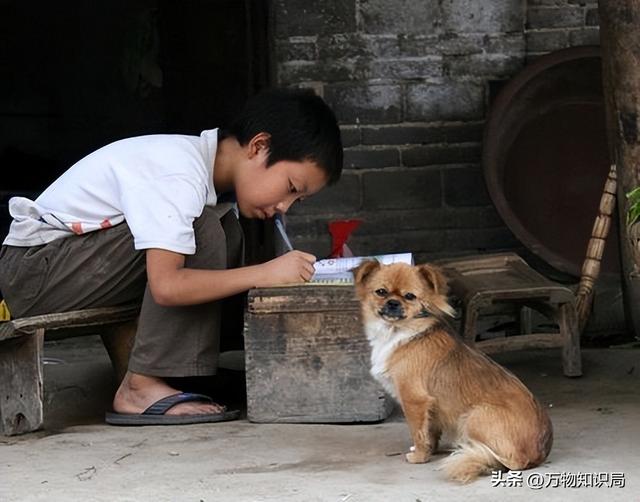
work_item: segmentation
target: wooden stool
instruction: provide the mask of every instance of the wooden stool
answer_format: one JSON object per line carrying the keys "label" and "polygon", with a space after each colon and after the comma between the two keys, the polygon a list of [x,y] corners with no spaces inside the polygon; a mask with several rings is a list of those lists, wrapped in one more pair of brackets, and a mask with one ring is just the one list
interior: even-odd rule
{"label": "wooden stool", "polygon": [[122,374],[126,366],[131,335],[136,331],[118,329],[137,318],[140,305],[127,305],[116,307],[98,308],[29,317],[0,323],[0,431],[7,435],[14,435],[37,430],[43,424],[43,373],[42,352],[45,333],[55,333],[60,336],[97,333],[104,335],[103,340],[117,372]]}
{"label": "wooden stool", "polygon": [[[563,373],[569,377],[576,377],[582,375],[581,368],[580,339],[575,310],[575,296],[571,289],[549,280],[528,266],[524,260],[514,253],[502,253],[441,260],[436,262],[447,274],[452,294],[461,301],[462,311],[461,327],[465,342],[487,353],[493,353],[530,348],[562,347]],[[539,334],[525,334],[482,341],[476,341],[477,334],[476,327],[477,320],[482,310],[493,304],[506,302],[532,308],[557,322],[559,329],[559,333]]]}

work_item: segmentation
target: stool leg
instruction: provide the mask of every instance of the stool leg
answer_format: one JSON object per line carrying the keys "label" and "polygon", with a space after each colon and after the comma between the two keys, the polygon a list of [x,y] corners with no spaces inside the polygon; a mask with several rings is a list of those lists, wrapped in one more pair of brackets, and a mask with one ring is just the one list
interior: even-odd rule
{"label": "stool leg", "polygon": [[532,309],[527,306],[522,306],[519,310],[518,314],[519,316],[519,334],[532,334]]}
{"label": "stool leg", "polygon": [[42,355],[44,336],[44,329],[39,329],[33,334],[29,334],[0,343],[0,417],[3,434],[14,435],[34,431],[40,428],[43,422],[43,390]]}
{"label": "stool leg", "polygon": [[563,303],[558,308],[558,321],[563,342],[562,356],[563,360],[563,372],[566,377],[578,377],[582,375],[581,365],[580,336],[577,323],[577,318],[574,306],[570,303]]}

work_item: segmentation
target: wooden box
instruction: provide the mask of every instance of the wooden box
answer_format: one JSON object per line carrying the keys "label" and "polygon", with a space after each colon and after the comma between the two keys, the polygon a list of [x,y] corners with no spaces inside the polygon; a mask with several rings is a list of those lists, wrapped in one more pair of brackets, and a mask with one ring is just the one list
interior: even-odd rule
{"label": "wooden box", "polygon": [[352,286],[319,285],[253,289],[249,292],[244,334],[245,346],[248,419],[253,422],[309,422],[324,423],[371,422],[384,420],[393,409],[393,402],[370,374],[370,348],[360,321],[359,306]]}

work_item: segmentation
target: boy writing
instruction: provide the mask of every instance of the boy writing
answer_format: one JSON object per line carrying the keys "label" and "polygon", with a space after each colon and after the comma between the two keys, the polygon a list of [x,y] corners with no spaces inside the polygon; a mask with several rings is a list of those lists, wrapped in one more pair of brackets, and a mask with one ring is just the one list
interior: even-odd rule
{"label": "boy writing", "polygon": [[113,413],[106,414],[109,424],[161,424],[212,422],[237,418],[238,412],[230,412],[204,395],[181,393],[164,381],[169,377],[215,375],[219,349],[220,300],[255,287],[308,281],[313,274],[314,255],[294,250],[260,265],[242,266],[243,235],[232,204],[217,202],[222,194],[235,192],[238,210],[244,217],[264,219],[285,213],[294,202],[304,199],[339,179],[342,167],[342,144],[335,116],[322,99],[308,92],[273,90],[253,96],[227,131],[207,130],[199,136],[155,135],[126,139],[107,145],[77,162],[34,201],[14,197],[8,206],[14,220],[0,252],[0,289],[13,317],[19,317],[141,301],[142,305],[128,370],[113,400]]}

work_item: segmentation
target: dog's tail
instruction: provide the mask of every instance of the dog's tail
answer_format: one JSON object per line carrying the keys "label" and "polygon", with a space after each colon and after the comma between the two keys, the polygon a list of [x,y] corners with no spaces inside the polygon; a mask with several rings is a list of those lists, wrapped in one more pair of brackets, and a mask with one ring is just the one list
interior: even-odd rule
{"label": "dog's tail", "polygon": [[504,469],[504,465],[498,458],[494,452],[484,444],[475,441],[471,441],[460,444],[449,457],[442,461],[442,467],[449,479],[463,483],[468,483],[476,479],[479,475],[488,474],[493,470]]}

